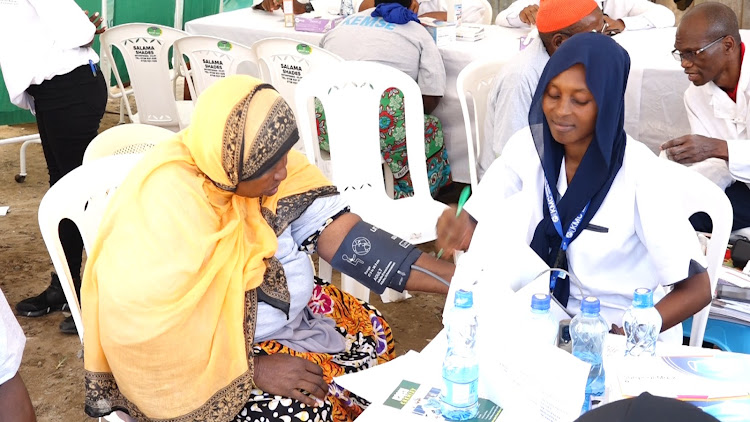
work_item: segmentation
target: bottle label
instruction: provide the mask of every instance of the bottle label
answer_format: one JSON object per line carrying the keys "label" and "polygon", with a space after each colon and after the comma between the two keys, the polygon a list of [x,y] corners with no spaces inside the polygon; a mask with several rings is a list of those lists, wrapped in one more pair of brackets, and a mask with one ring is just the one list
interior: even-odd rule
{"label": "bottle label", "polygon": [[458,383],[444,378],[445,391],[443,393],[443,401],[452,406],[457,407],[468,407],[478,402],[478,380],[476,379],[467,383]]}

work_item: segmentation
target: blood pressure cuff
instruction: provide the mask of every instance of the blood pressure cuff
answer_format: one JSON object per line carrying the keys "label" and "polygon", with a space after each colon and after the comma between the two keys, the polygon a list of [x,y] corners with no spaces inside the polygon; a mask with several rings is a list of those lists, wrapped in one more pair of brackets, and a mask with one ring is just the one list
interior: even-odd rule
{"label": "blood pressure cuff", "polygon": [[363,221],[359,221],[349,232],[337,250],[331,262],[331,266],[337,270],[355,279],[371,290],[378,294],[382,294],[387,287],[402,292],[411,271],[411,267],[421,255],[421,251],[412,244]]}

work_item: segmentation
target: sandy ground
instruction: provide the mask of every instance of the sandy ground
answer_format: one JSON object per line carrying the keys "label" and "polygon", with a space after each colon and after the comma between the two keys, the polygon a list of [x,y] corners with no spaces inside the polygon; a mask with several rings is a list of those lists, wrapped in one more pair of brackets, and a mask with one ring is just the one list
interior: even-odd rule
{"label": "sandy ground", "polygon": [[[38,205],[48,187],[48,173],[40,145],[31,145],[27,151],[27,177],[25,183],[16,183],[13,178],[19,171],[19,159],[20,143],[7,146],[0,146],[0,206],[10,206],[9,215],[0,218],[0,286],[12,307],[21,300],[44,290],[49,283],[52,266],[40,233],[37,218]],[[20,372],[26,384],[39,422],[56,421],[73,422],[90,420],[83,411],[84,388],[82,375],[83,363],[79,355],[82,348],[77,336],[61,334],[58,327],[65,315],[60,312],[37,318],[17,317],[28,339]],[[414,294],[413,298],[400,303],[383,304],[372,294],[372,303],[381,310],[391,325],[396,341],[397,352],[400,356],[410,349],[421,350],[441,328],[441,315],[444,298],[436,295]],[[14,126],[0,126],[0,139],[37,133],[35,124]],[[116,125],[119,119],[117,105],[110,103],[100,130]]]}

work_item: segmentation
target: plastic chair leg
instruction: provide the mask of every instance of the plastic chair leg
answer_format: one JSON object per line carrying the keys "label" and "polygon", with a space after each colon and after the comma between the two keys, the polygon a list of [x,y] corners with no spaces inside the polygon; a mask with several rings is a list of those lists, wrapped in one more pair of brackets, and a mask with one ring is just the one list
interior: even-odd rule
{"label": "plastic chair leg", "polygon": [[332,268],[330,264],[321,258],[319,258],[318,265],[318,277],[324,280],[328,281],[332,281]]}
{"label": "plastic chair leg", "polygon": [[383,303],[387,303],[403,301],[412,297],[406,290],[400,293],[394,290],[390,289],[386,289],[386,291],[381,295],[381,299]]}
{"label": "plastic chair leg", "polygon": [[341,287],[342,291],[350,294],[358,299],[368,302],[370,294],[370,290],[363,285],[352,278],[344,274],[341,274]]}

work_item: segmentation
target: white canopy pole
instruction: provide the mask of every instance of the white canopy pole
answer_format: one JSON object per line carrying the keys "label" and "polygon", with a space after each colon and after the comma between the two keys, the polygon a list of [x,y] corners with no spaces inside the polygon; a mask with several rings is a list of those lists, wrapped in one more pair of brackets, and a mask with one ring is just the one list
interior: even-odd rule
{"label": "white canopy pole", "polygon": [[176,0],[175,5],[174,28],[182,30],[183,28],[183,20],[184,4],[184,0]]}

